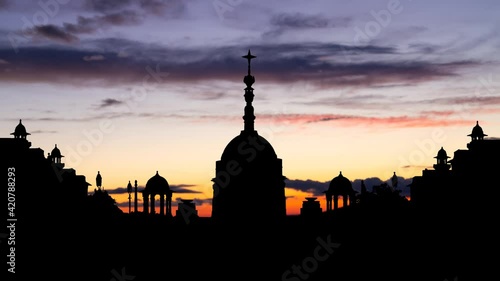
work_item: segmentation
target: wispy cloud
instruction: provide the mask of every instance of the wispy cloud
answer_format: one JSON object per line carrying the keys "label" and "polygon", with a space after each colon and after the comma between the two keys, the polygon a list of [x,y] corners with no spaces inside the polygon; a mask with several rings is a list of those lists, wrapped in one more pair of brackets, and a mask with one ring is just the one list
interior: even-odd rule
{"label": "wispy cloud", "polygon": [[273,15],[270,19],[270,29],[262,34],[263,39],[275,38],[279,36],[288,31],[297,31],[307,29],[318,29],[330,27],[345,27],[350,22],[350,18],[345,17],[335,18],[330,18],[320,14],[289,13],[282,13]]}
{"label": "wispy cloud", "polygon": [[[212,80],[240,81],[242,70],[241,53],[244,48],[237,46],[227,47],[173,48],[124,40],[108,39],[91,41],[103,51],[98,52],[75,48],[53,47],[31,47],[21,48],[19,53],[15,54],[9,49],[0,49],[0,57],[14,65],[23,65],[21,76],[20,69],[0,64],[0,71],[4,71],[0,81],[13,81],[67,83],[100,81],[111,85],[137,83],[142,82],[145,75],[151,72],[169,72],[169,79],[154,81],[159,83],[184,82]],[[282,84],[299,83],[307,83],[321,89],[330,89],[351,87],[355,88],[407,84],[416,84],[429,81],[458,76],[459,71],[481,65],[478,61],[454,61],[448,62],[426,61],[401,62],[396,60],[381,62],[368,60],[374,55],[384,53],[389,55],[398,53],[396,49],[377,46],[367,46],[357,49],[360,54],[368,59],[357,63],[342,63],[337,60],[344,55],[342,49],[354,47],[321,43],[302,43],[300,44],[279,44],[256,47],[256,51],[262,59],[255,62],[259,81]],[[96,58],[106,58],[106,63],[90,64],[81,58]],[[135,56],[125,56],[119,55],[124,49]],[[151,71],[145,70],[148,65]],[[38,71],[43,67],[45,72]],[[50,65],[46,62],[50,57]]]}
{"label": "wispy cloud", "polygon": [[3,9],[7,8],[10,4],[10,0],[0,0],[0,10]]}
{"label": "wispy cloud", "polygon": [[[117,187],[119,188],[111,189],[106,189],[107,193],[110,194],[124,194],[128,193],[126,187]],[[138,192],[143,190],[143,187],[138,187]]]}
{"label": "wispy cloud", "polygon": [[36,130],[32,131],[29,133],[34,134],[53,134],[58,133],[58,131],[50,130]]}
{"label": "wispy cloud", "polygon": [[114,106],[121,105],[125,102],[115,99],[111,98],[107,98],[103,100],[102,100],[100,104],[97,107],[100,109],[109,107]]}
{"label": "wispy cloud", "polygon": [[39,25],[41,26],[36,26],[24,32],[25,37],[27,35],[31,36],[36,39],[41,39],[43,38],[52,40],[65,43],[73,43],[78,41],[78,37],[69,32],[64,29],[54,25]]}
{"label": "wispy cloud", "polygon": [[170,189],[171,189],[173,193],[202,193],[202,192],[195,190],[189,189],[195,187],[196,187],[196,185],[184,184],[180,184],[178,185],[170,185]]}
{"label": "wispy cloud", "polygon": [[83,60],[88,61],[100,61],[105,60],[105,57],[102,55],[91,55],[89,56],[85,56],[84,55]]}
{"label": "wispy cloud", "polygon": [[135,11],[131,10],[122,10],[124,11],[115,12],[91,17],[87,17],[79,16],[76,23],[64,23],[63,27],[65,31],[75,34],[86,34],[93,33],[103,28],[105,29],[112,26],[119,26],[136,25],[142,22],[142,16]]}
{"label": "wispy cloud", "polygon": [[297,180],[299,179],[292,180],[288,179],[285,181],[285,185],[287,188],[291,188],[296,190],[313,194],[315,196],[321,196],[325,194],[323,192],[327,190],[329,185],[329,181],[325,182],[321,182],[309,179],[305,180]]}
{"label": "wispy cloud", "polygon": [[[79,41],[79,35],[84,34],[92,34],[97,32],[101,32],[115,26],[132,26],[141,24],[150,15],[164,16],[168,14],[175,15],[183,12],[185,7],[182,1],[173,0],[171,1],[149,0],[131,1],[115,1],[89,0],[84,3],[85,9],[99,13],[98,15],[88,16],[77,16],[76,22],[63,22],[60,26],[52,24],[37,25],[25,30],[17,32],[25,37],[31,36],[34,39],[45,39],[63,43],[73,43]],[[5,0],[0,3],[0,8],[7,5]]]}
{"label": "wispy cloud", "polygon": [[[212,198],[202,198],[204,199],[198,198],[195,198],[191,199],[196,206],[200,206],[204,204],[208,204],[211,205],[212,203]],[[173,205],[177,205],[182,201],[180,200],[185,199],[187,198],[176,197],[173,201]]]}
{"label": "wispy cloud", "polygon": [[133,0],[135,1],[127,0],[85,0],[84,5],[85,9],[96,12],[105,13],[110,13],[119,11],[123,9],[138,9],[147,13],[162,16],[160,15],[181,14],[185,9],[185,1],[181,0]]}
{"label": "wispy cloud", "polygon": [[487,96],[483,95],[483,96],[449,97],[426,100],[425,103],[430,104],[466,104],[470,106],[474,105],[479,106],[496,105],[500,104],[500,96],[492,96],[494,95]]}
{"label": "wispy cloud", "polygon": [[457,125],[465,125],[470,124],[471,120],[463,120],[462,118],[452,119],[448,119],[436,118],[427,112],[427,114],[420,116],[396,116],[378,117],[354,115],[326,114],[293,114],[259,115],[259,119],[269,119],[274,121],[274,122],[286,124],[301,124],[327,122],[335,122],[340,123],[345,126],[377,126],[398,128],[419,127],[439,127]]}

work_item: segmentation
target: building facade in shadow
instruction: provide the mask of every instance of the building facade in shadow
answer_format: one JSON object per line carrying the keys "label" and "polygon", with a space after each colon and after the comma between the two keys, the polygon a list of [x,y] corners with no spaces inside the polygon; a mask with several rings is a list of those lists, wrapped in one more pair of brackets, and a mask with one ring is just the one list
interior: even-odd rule
{"label": "building facade in shadow", "polygon": [[285,178],[282,173],[282,160],[278,158],[272,145],[254,129],[254,109],[252,104],[254,96],[252,86],[256,79],[251,74],[251,60],[255,57],[249,51],[247,55],[242,57],[248,60],[248,72],[243,80],[246,86],[244,96],[246,103],[244,110],[244,129],[228,143],[222,154],[221,159],[216,162],[216,174],[213,180],[213,194],[212,219],[216,222],[228,223],[280,221],[286,217]]}
{"label": "building facade in shadow", "polygon": [[411,186],[411,201],[414,206],[421,210],[432,212],[441,212],[458,211],[462,212],[484,208],[490,206],[496,206],[497,189],[493,187],[497,184],[495,179],[498,173],[498,164],[494,162],[500,157],[500,139],[494,138],[487,138],[478,121],[468,136],[472,139],[467,145],[467,149],[459,149],[454,152],[452,159],[442,147],[435,156],[436,162],[431,169],[422,170],[422,175],[414,177]]}
{"label": "building facade in shadow", "polygon": [[63,213],[76,218],[88,214],[90,204],[93,197],[89,195],[88,189],[91,184],[87,182],[86,176],[77,174],[75,169],[66,167],[62,160],[64,156],[56,144],[47,157],[41,148],[33,148],[27,138],[29,134],[21,119],[12,134],[14,138],[0,138],[0,153],[2,153],[1,168],[13,168],[16,182],[15,188],[17,213],[28,221],[36,221],[41,218],[53,217]]}

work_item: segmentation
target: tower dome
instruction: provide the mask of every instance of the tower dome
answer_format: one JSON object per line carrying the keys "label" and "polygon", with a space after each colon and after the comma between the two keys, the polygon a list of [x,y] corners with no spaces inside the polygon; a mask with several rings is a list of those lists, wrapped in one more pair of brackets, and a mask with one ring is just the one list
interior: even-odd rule
{"label": "tower dome", "polygon": [[170,189],[169,185],[166,179],[158,174],[158,170],[155,175],[148,180],[145,187],[145,191],[146,191],[151,194],[167,194]]}
{"label": "tower dome", "polygon": [[55,144],[55,146],[51,152],[51,157],[55,158],[59,158],[64,157],[61,153],[58,147],[57,148],[57,144]]}
{"label": "tower dome", "polygon": [[472,140],[481,140],[486,136],[488,135],[484,134],[483,130],[480,125],[479,127],[478,120],[473,128],[471,134],[467,135],[470,136]]}
{"label": "tower dome", "polygon": [[348,179],[342,175],[341,171],[338,176],[332,179],[329,185],[329,187],[328,192],[333,194],[344,195],[352,194],[353,193],[352,184],[349,179]]}
{"label": "tower dome", "polygon": [[10,134],[13,135],[14,135],[15,138],[26,138],[27,135],[30,135],[30,133],[27,133],[25,126],[22,124],[22,120],[20,118],[19,122],[20,123],[16,126],[14,132]]}
{"label": "tower dome", "polygon": [[442,146],[441,149],[438,151],[437,156],[436,156],[433,158],[440,159],[446,159],[450,158],[447,154],[447,153]]}
{"label": "tower dome", "polygon": [[448,171],[451,167],[448,163],[448,159],[450,158],[447,154],[447,153],[442,146],[434,158],[438,160],[437,161],[436,164],[433,165],[434,169],[438,171]]}

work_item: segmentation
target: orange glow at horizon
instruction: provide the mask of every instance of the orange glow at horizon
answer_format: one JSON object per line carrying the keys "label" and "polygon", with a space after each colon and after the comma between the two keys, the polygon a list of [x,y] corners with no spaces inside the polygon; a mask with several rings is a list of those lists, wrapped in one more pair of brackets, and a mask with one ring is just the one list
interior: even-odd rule
{"label": "orange glow at horizon", "polygon": [[[287,215],[299,215],[302,204],[306,199],[308,197],[316,197],[319,202],[323,213],[326,211],[326,200],[325,196],[314,196],[310,193],[294,190],[295,189],[285,188],[287,198],[286,201],[286,211]],[[196,205],[196,209],[198,212],[198,216],[203,217],[211,217],[212,208],[211,204],[207,203],[203,203],[202,205]],[[120,209],[125,213],[129,213],[129,206],[120,206]],[[138,205],[138,212],[143,212],[143,205],[141,200]],[[339,208],[343,207],[343,203],[341,195],[339,196],[338,205]],[[172,206],[172,216],[175,216],[177,210],[177,206]],[[158,215],[160,212],[159,206],[156,206],[155,211]],[[133,212],[134,208],[134,205],[132,201],[131,211]]]}

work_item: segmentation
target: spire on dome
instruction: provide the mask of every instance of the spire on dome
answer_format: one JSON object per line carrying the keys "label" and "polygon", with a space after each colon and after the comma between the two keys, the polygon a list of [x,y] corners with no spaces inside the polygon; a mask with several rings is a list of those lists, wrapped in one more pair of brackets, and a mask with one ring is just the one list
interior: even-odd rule
{"label": "spire on dome", "polygon": [[251,60],[257,57],[252,55],[250,49],[247,55],[243,56],[242,57],[248,60],[248,73],[243,80],[246,85],[244,97],[245,97],[246,105],[244,109],[244,117],[243,115],[244,123],[244,131],[249,132],[254,132],[254,122],[255,118],[254,113],[254,109],[252,104],[254,95],[252,86],[255,81],[255,77],[251,75]]}
{"label": "spire on dome", "polygon": [[251,60],[254,58],[256,58],[256,56],[252,55],[250,50],[249,50],[247,55],[241,57],[248,59],[246,60],[248,60],[248,74],[250,77],[251,73]]}

